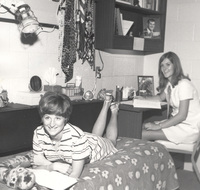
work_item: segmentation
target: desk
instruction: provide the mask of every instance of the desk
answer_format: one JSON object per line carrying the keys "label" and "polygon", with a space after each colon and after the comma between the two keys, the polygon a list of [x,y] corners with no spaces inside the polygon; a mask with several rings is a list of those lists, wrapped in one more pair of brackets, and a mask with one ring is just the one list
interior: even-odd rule
{"label": "desk", "polygon": [[128,137],[141,139],[142,131],[142,123],[145,122],[157,121],[161,120],[166,119],[167,113],[167,106],[162,106],[162,109],[157,109],[139,108],[135,108],[131,105],[123,104],[123,102],[122,102],[119,107],[118,122],[118,136],[124,137]]}

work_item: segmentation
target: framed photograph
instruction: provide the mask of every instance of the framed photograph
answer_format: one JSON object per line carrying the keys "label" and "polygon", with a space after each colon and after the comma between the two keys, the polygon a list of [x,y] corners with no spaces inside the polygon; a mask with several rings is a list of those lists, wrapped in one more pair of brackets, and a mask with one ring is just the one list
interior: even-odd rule
{"label": "framed photograph", "polygon": [[160,39],[161,35],[160,28],[160,18],[155,16],[146,16],[144,17],[143,18],[143,29],[141,37],[148,38],[156,39]]}
{"label": "framed photograph", "polygon": [[138,76],[138,88],[139,96],[153,96],[154,94],[154,80],[153,76]]}

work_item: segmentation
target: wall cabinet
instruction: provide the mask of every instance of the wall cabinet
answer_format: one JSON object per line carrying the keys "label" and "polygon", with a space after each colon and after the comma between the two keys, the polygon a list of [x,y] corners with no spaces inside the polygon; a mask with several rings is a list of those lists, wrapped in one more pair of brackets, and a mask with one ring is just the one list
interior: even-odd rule
{"label": "wall cabinet", "polygon": [[[95,3],[96,16],[95,17],[95,48],[99,50],[117,53],[121,52],[126,53],[143,55],[163,52],[164,48],[165,30],[166,14],[167,0],[159,0],[155,2],[159,2],[159,6],[157,10],[148,9],[134,6],[134,5],[117,2],[116,0],[96,0]],[[141,33],[144,28],[144,17],[153,17],[158,18],[160,27],[159,26],[160,34],[160,38],[145,38],[141,37]],[[131,28],[131,32],[132,36],[128,35],[122,35],[116,34],[116,9],[119,10],[124,20],[133,21],[133,25]],[[139,44],[141,45],[141,40],[142,42],[143,48],[139,50],[133,46],[139,41],[135,42],[138,38],[140,40]]]}

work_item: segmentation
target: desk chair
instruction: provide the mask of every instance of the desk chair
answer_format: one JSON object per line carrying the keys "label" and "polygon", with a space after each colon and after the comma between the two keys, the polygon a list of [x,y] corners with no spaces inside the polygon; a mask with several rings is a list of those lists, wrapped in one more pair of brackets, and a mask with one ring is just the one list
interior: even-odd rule
{"label": "desk chair", "polygon": [[160,140],[155,141],[162,144],[167,148],[167,150],[170,152],[185,154],[190,154],[191,156],[192,165],[195,173],[200,183],[200,171],[198,167],[197,166],[197,162],[198,158],[200,155],[200,133],[198,139],[195,143],[191,144],[176,144],[168,141]]}

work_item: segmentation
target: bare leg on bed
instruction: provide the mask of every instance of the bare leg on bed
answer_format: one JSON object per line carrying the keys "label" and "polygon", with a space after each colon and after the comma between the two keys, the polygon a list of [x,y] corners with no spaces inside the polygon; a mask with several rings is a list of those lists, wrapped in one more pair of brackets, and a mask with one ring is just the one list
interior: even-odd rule
{"label": "bare leg on bed", "polygon": [[114,146],[116,144],[117,134],[117,122],[118,108],[119,104],[113,103],[115,104],[111,104],[111,99],[109,100],[105,100],[103,106],[99,115],[93,127],[92,133],[93,133],[99,136],[103,136],[104,131],[106,126],[107,116],[107,114],[110,107],[111,111],[111,116],[110,120],[106,129],[106,132],[105,137],[109,139],[113,142]]}

